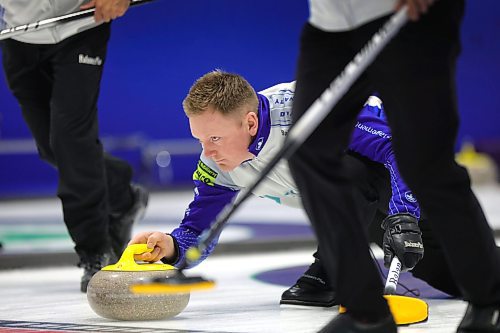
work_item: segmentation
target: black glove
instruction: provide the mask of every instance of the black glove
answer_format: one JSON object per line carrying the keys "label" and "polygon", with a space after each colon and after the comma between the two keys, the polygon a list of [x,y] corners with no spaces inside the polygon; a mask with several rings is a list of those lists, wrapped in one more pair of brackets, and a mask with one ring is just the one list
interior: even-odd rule
{"label": "black glove", "polygon": [[421,234],[417,219],[413,216],[409,214],[395,214],[385,218],[382,223],[382,227],[385,231],[383,238],[384,264],[388,269],[395,254],[398,257],[402,264],[402,271],[407,271],[413,269],[420,259],[422,259],[424,254],[424,249]]}

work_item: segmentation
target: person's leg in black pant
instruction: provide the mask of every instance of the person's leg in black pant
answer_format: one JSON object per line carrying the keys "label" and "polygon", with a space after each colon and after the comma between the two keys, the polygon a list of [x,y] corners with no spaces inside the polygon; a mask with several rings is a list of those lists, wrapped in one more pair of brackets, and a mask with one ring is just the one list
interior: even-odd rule
{"label": "person's leg in black pant", "polygon": [[[339,198],[338,193],[348,194],[342,168],[335,164],[331,173],[324,168],[327,153],[316,148],[322,139],[330,146],[338,144],[345,145],[344,134],[337,132],[346,119],[341,116],[350,112],[351,103],[358,102],[349,94],[358,91],[365,78],[372,84],[371,89],[379,92],[385,106],[393,134],[393,142],[401,173],[426,213],[438,239],[442,244],[452,272],[466,299],[473,304],[459,328],[459,333],[469,329],[500,331],[499,323],[489,323],[487,319],[477,326],[476,318],[494,318],[500,306],[500,269],[492,235],[479,205],[471,190],[467,173],[455,163],[453,150],[457,124],[454,76],[459,44],[458,36],[464,1],[444,0],[438,2],[420,21],[408,24],[386,48],[331,113],[341,118],[326,126],[321,126],[289,162],[303,199],[304,205],[318,236],[322,258],[329,259],[328,266],[337,265],[339,301],[346,306],[350,315],[339,317],[326,326],[325,331],[339,331],[339,324],[343,325],[350,320],[382,318],[379,301],[382,291],[371,284],[374,273],[366,259],[367,251],[354,231],[360,228],[359,217],[353,224],[352,229],[335,221],[348,217],[344,212],[353,210],[348,202]],[[340,58],[339,53],[344,53],[352,41],[359,41],[356,50],[367,42],[366,32],[372,35],[383,22],[374,21],[349,32],[350,37],[343,45],[326,37],[310,36],[302,39],[294,109],[295,117],[299,116],[328,85],[322,76],[320,66],[334,78],[340,73],[347,60]],[[362,269],[352,271],[346,259],[349,254],[358,264],[364,266],[364,279],[347,279],[356,276]],[[341,203],[342,209],[329,210],[332,205],[321,196],[330,196]],[[325,53],[332,61],[321,57],[321,53]],[[336,271],[327,266],[328,273]],[[357,294],[354,289],[362,291],[363,295]],[[346,225],[354,220],[346,218]],[[341,104],[346,100],[351,101],[346,105]],[[347,238],[352,244],[344,244]],[[331,49],[326,46],[328,41]]]}
{"label": "person's leg in black pant", "polygon": [[[64,219],[86,272],[82,281],[82,290],[86,289],[86,284],[93,273],[110,259],[120,254],[129,239],[132,225],[147,203],[147,195],[141,187],[131,187],[132,170],[127,162],[104,154],[98,136],[96,106],[109,32],[109,25],[102,25],[54,45],[35,45],[6,40],[3,48],[4,64],[9,86],[20,103],[23,115],[36,141],[41,158],[58,168],[59,178],[59,195],[63,203]],[[80,55],[99,57],[101,65],[80,64]]]}
{"label": "person's leg in black pant", "polygon": [[[53,71],[50,59],[58,48],[58,46],[26,44],[9,39],[3,42],[3,54],[4,66],[10,88],[20,104],[23,116],[35,139],[41,159],[57,168],[55,157],[51,147],[50,139],[51,125],[51,115],[50,102],[52,94]],[[129,184],[132,178],[132,170],[129,163],[105,153],[104,159],[109,191],[110,193],[109,204],[112,212],[121,213],[131,205],[131,190]]]}
{"label": "person's leg in black pant", "polygon": [[[90,195],[91,188],[99,194],[93,198],[87,197],[99,206],[97,217],[102,221],[108,221],[103,225],[107,228],[113,255],[120,256],[131,236],[132,226],[143,215],[148,199],[148,193],[143,187],[130,185],[132,178],[132,169],[128,163],[103,152],[98,135],[97,100],[98,99],[103,68],[106,58],[107,43],[110,35],[110,24],[105,24],[74,36],[62,42],[57,53],[52,59],[52,63],[54,70],[54,80],[52,114],[59,110],[70,117],[78,126],[68,130],[73,132],[73,142],[64,144],[61,150],[65,154],[64,160],[69,162],[72,176],[68,174],[68,179],[78,179],[69,194],[74,190],[80,196],[85,194]],[[77,206],[75,212],[87,211],[89,207]],[[80,59],[88,57],[96,60],[86,63]],[[102,203],[97,203],[103,199],[106,210],[102,212]],[[83,164],[75,168],[79,159]],[[78,148],[71,151],[67,150],[72,146]],[[82,161],[87,158],[86,162]]]}
{"label": "person's leg in black pant", "polygon": [[[354,127],[356,117],[367,97],[373,90],[362,76],[347,95],[339,103],[324,121],[289,160],[289,165],[302,197],[303,204],[318,239],[320,254],[331,282],[337,286],[337,298],[340,303],[346,306],[352,315],[356,316],[361,320],[375,321],[391,316],[386,301],[382,296],[383,286],[379,273],[369,254],[369,245],[358,206],[355,200],[349,172],[341,157],[349,142],[351,133]],[[347,49],[351,44],[351,33],[325,33],[307,24],[303,30],[297,75],[297,83],[293,108],[294,123],[323,91],[353,57],[358,49]]]}
{"label": "person's leg in black pant", "polygon": [[[58,195],[62,201],[66,224],[71,234],[75,236],[76,250],[84,256],[96,253],[109,252],[110,240],[95,239],[94,235],[100,232],[108,236],[108,194],[106,186],[107,181],[104,166],[103,148],[99,139],[97,111],[97,103],[103,67],[105,61],[107,44],[109,36],[109,26],[105,25],[92,29],[69,38],[53,47],[57,50],[50,59],[53,80],[50,104],[51,116],[51,130],[50,145],[53,151],[59,173],[59,182]],[[101,59],[99,66],[79,62],[80,55]]]}
{"label": "person's leg in black pant", "polygon": [[[80,43],[74,36],[62,44],[50,45],[36,45],[7,40],[3,49],[4,65],[10,88],[20,104],[24,117],[36,141],[41,158],[58,168],[59,186],[58,192],[63,204],[64,216],[69,232],[75,243],[77,251],[100,252],[109,245],[107,229],[107,210],[105,196],[103,167],[91,165],[103,162],[98,153],[103,150],[97,138],[97,120],[95,105],[101,72],[101,67],[87,67],[95,73],[82,79],[78,67],[78,58],[60,66],[55,64],[63,61],[57,59],[58,53],[63,53],[65,46]],[[81,183],[85,184],[90,179],[90,190],[83,187]],[[87,97],[90,90],[94,91],[94,96]],[[104,51],[107,40],[103,40]],[[85,146],[85,140],[92,142]],[[93,194],[96,198],[88,198]],[[85,176],[87,169],[90,174]]]}
{"label": "person's leg in black pant", "polygon": [[[424,217],[419,223],[425,248],[425,256],[410,273],[415,277],[421,279],[426,282],[431,286],[448,294],[455,297],[463,297],[460,289],[454,279],[442,247],[434,235],[431,225],[428,220]],[[496,246],[496,251],[500,257],[500,247]]]}
{"label": "person's leg in black pant", "polygon": [[[354,194],[360,208],[361,215],[366,229],[374,218],[381,201],[383,201],[387,207],[390,194],[390,182],[388,172],[382,164],[374,162],[353,152],[349,152],[342,157],[353,180],[354,188]],[[295,284],[284,292],[281,297],[280,304],[328,307],[339,304],[336,298],[336,288],[328,277],[319,256],[319,250],[312,255],[315,259],[305,273],[299,278]]]}
{"label": "person's leg in black pant", "polygon": [[[51,104],[51,144],[60,175],[59,196],[63,203],[64,214],[69,231],[79,239],[75,241],[77,251],[80,255],[86,272],[82,280],[82,290],[85,290],[89,279],[103,264],[100,259],[101,255],[108,253],[113,257],[119,256],[130,236],[131,222],[124,223],[124,233],[117,236],[121,228],[113,228],[115,223],[121,222],[119,212],[126,213],[130,206],[134,210],[135,197],[130,185],[132,171],[129,165],[121,160],[105,156],[99,139],[97,105],[103,68],[105,62],[107,45],[110,33],[110,24],[105,24],[74,36],[56,45],[57,51],[50,59],[53,72],[53,80]],[[102,244],[93,235],[101,232],[108,237]],[[114,224],[109,223],[113,216],[119,216],[118,221],[112,220]],[[90,62],[80,61],[86,57],[95,60]]]}
{"label": "person's leg in black pant", "polygon": [[[384,231],[381,227],[382,222],[387,216],[387,212],[391,191],[389,174],[383,165],[354,154],[345,157],[349,162],[355,185],[359,192],[358,200],[360,207],[366,207],[364,215],[365,221],[369,221],[369,241],[375,243],[382,248]],[[425,255],[410,273],[415,277],[424,281],[433,287],[454,297],[462,297],[461,291],[454,280],[441,245],[434,236],[431,226],[423,213],[419,224],[425,248]],[[335,287],[330,283],[318,254],[314,253],[315,261],[293,286],[283,293],[280,303],[285,304],[328,307],[329,306],[338,305],[335,295]],[[500,255],[500,247],[495,249]]]}
{"label": "person's leg in black pant", "polygon": [[21,107],[22,114],[36,142],[38,151],[41,159],[47,162],[55,167],[55,163],[54,156],[49,144],[50,139],[50,100],[52,92],[52,83],[51,72],[47,65],[43,65],[42,54],[47,47],[45,46],[22,43],[11,39],[8,39],[2,42],[2,52],[4,69],[9,87]]}
{"label": "person's leg in black pant", "polygon": [[[94,187],[87,194],[87,189],[79,186],[79,182],[88,180],[74,171],[87,168],[92,172],[96,167],[89,167],[89,163],[96,163],[96,157],[89,148],[81,149],[79,144],[73,144],[92,131],[97,132],[94,116],[86,111],[89,100],[81,101],[78,97],[73,100],[65,98],[60,85],[56,85],[55,80],[60,78],[64,70],[64,66],[55,66],[54,59],[61,50],[63,44],[49,45],[36,45],[7,40],[3,46],[4,66],[9,86],[20,105],[25,119],[36,141],[38,150],[41,158],[57,168],[59,179],[58,194],[62,201],[64,220],[82,262],[92,262],[92,266],[97,266],[97,262],[103,258],[110,245],[107,222],[107,211],[105,191],[102,187],[102,183],[89,183]],[[78,94],[85,95],[85,89],[89,89],[88,79],[81,82],[83,87],[63,84],[71,98]],[[67,104],[73,103],[69,108],[61,102],[65,99]],[[76,82],[80,83],[78,74],[74,72]],[[72,153],[81,155],[77,158],[71,159]],[[104,171],[102,171],[101,182],[104,178]],[[98,142],[94,138],[93,145]]]}
{"label": "person's leg in black pant", "polygon": [[[500,261],[490,227],[479,204],[470,187],[470,180],[465,169],[457,165],[454,159],[454,148],[458,125],[455,79],[455,66],[460,47],[459,36],[464,1],[444,0],[437,1],[430,11],[416,24],[409,24],[380,55],[369,74],[373,79],[377,78],[377,88],[384,103],[393,136],[393,144],[401,174],[417,198],[422,209],[426,214],[435,236],[442,246],[451,271],[464,297],[471,305],[463,329],[470,328],[485,332],[486,319],[500,309]],[[483,324],[476,326],[475,320],[483,316],[476,313],[478,309],[484,310]],[[493,322],[490,327],[491,331],[500,331],[500,324]]]}

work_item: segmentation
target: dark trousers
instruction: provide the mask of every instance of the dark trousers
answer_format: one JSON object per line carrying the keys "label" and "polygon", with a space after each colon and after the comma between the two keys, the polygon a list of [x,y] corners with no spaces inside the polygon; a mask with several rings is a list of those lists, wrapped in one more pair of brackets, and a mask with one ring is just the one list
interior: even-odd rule
{"label": "dark trousers", "polygon": [[[365,228],[368,232],[368,238],[369,242],[375,243],[382,248],[384,231],[381,227],[382,221],[386,217],[391,196],[390,175],[386,168],[381,164],[370,160],[358,154],[350,152],[343,157],[344,162],[351,174],[354,182],[354,192],[358,210],[363,214],[362,221],[366,223]],[[454,279],[444,253],[443,248],[437,239],[427,218],[425,212],[421,212],[421,218],[419,223],[425,248],[425,255],[410,273],[415,277],[421,279],[433,287],[455,297],[463,297]],[[500,254],[500,247],[495,249]],[[319,254],[315,254],[316,258],[320,259]]]}
{"label": "dark trousers", "polygon": [[23,116],[33,135],[41,158],[58,169],[58,195],[62,202],[64,217],[69,233],[76,244],[75,248],[78,253],[90,254],[104,252],[110,245],[108,227],[110,214],[125,211],[132,203],[132,193],[129,185],[132,175],[132,170],[126,162],[105,154],[99,138],[97,104],[101,79],[110,32],[110,24],[105,24],[78,34],[57,44],[41,45],[23,43],[13,40],[6,40],[2,46],[4,67],[9,87],[20,104]]}
{"label": "dark trousers", "polygon": [[[341,100],[325,120],[299,150],[290,159],[289,164],[303,199],[303,203],[318,238],[321,258],[325,259],[328,274],[335,274],[338,288],[338,299],[353,315],[371,317],[385,316],[389,311],[382,296],[383,284],[369,254],[366,234],[362,232],[362,215],[355,200],[349,170],[340,157],[348,144],[356,117],[369,94],[377,90],[383,100],[393,135],[393,143],[400,171],[426,213],[435,236],[442,246],[453,276],[465,299],[479,305],[500,304],[500,267],[494,239],[481,208],[470,188],[470,180],[465,169],[457,165],[454,159],[454,147],[458,123],[455,89],[455,67],[460,48],[459,33],[463,12],[464,0],[442,0],[435,3],[429,12],[416,23],[408,23]],[[326,33],[306,24],[302,34],[293,115],[298,119],[385,21],[387,16],[348,32]]]}

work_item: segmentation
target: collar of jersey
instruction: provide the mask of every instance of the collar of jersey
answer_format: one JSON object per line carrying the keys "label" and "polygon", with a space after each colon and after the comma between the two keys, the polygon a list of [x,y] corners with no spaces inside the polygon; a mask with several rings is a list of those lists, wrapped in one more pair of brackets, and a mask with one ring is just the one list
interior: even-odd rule
{"label": "collar of jersey", "polygon": [[248,148],[249,152],[258,157],[259,152],[263,150],[269,136],[271,127],[269,114],[270,110],[269,102],[267,98],[261,94],[257,94],[259,102],[258,110],[259,126],[257,133],[253,141]]}

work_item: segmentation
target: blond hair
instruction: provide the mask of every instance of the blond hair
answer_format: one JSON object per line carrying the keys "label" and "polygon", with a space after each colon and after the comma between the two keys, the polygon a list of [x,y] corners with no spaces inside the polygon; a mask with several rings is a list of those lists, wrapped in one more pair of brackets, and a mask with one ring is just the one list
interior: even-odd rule
{"label": "blond hair", "polygon": [[206,74],[197,80],[190,89],[188,94],[182,104],[185,112],[188,117],[201,114],[210,106],[214,108],[224,115],[234,114],[239,109],[247,104],[250,108],[249,112],[253,111],[257,112],[258,106],[258,98],[252,86],[240,75],[226,72],[219,70],[215,70]]}

